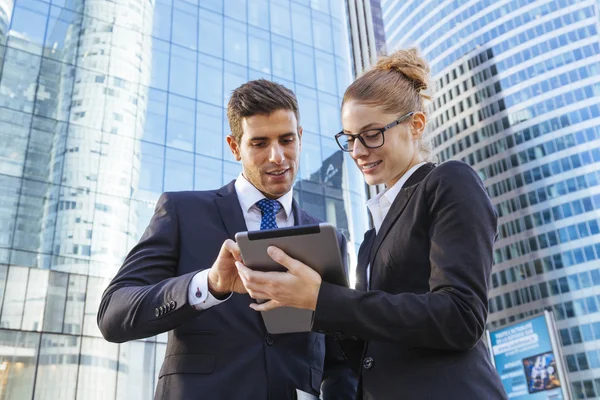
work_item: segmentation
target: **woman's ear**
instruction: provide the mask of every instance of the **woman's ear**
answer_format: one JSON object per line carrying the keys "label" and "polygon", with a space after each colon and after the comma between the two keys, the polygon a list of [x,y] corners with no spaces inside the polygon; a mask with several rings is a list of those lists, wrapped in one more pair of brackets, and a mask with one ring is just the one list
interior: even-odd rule
{"label": "woman's ear", "polygon": [[415,140],[419,139],[423,134],[425,129],[426,123],[426,117],[424,113],[420,112],[415,112],[415,113],[412,118],[412,124],[411,122],[412,128],[411,132],[412,134],[412,138]]}

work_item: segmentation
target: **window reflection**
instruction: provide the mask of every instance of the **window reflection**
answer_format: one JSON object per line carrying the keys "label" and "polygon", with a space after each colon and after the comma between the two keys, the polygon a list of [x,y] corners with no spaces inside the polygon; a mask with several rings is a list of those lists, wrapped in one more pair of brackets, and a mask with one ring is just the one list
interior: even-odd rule
{"label": "window reflection", "polygon": [[169,85],[169,89],[171,92],[186,96],[191,98],[195,98],[196,81],[196,67],[197,63],[196,58],[196,52],[176,46],[171,46],[171,53],[170,74]]}
{"label": "window reflection", "polygon": [[64,320],[65,309],[67,294],[69,274],[51,271],[49,276],[47,292],[43,319],[44,323],[43,330],[47,332],[54,332],[58,333],[62,332]]}
{"label": "window reflection", "polygon": [[269,7],[268,0],[252,0],[248,2],[248,23],[257,27],[268,30],[269,28]]}
{"label": "window reflection", "polygon": [[226,97],[223,101],[223,107],[227,107],[227,102],[232,91],[248,80],[248,72],[247,68],[231,63],[225,62],[224,69],[224,96]]}
{"label": "window reflection", "polygon": [[0,387],[0,400],[21,399],[27,399],[32,398],[34,385],[36,362],[38,354],[39,333],[35,333],[19,331],[8,331],[0,329],[0,348],[2,348],[0,355],[0,381],[4,383]]}
{"label": "window reflection", "polygon": [[159,144],[164,144],[165,140],[166,119],[167,105],[167,93],[156,89],[150,88],[148,92],[148,103],[146,115],[146,120],[144,128],[141,134],[141,139],[147,142],[151,142]]}
{"label": "window reflection", "polygon": [[87,281],[87,277],[83,275],[70,274],[67,289],[67,299],[65,307],[64,318],[63,332],[73,334],[82,334],[83,318],[85,304]]}
{"label": "window reflection", "polygon": [[199,102],[197,104],[196,129],[196,153],[214,157],[221,158],[223,154],[223,146],[225,146],[225,136],[223,133],[223,121],[225,117],[225,111],[223,108]]}
{"label": "window reflection", "polygon": [[315,61],[313,48],[298,43],[294,43],[294,58],[295,78],[297,83],[313,88],[316,86],[315,79]]}
{"label": "window reflection", "polygon": [[22,48],[22,44],[27,44],[22,42],[20,38],[26,37],[30,43],[34,44],[34,46],[30,46],[29,51],[41,54],[46,24],[46,15],[48,12],[49,4],[34,0],[29,0],[25,6],[18,1],[13,11],[10,29],[15,34],[8,37],[8,47]]}
{"label": "window reflection", "polygon": [[296,94],[298,99],[299,107],[301,114],[301,120],[300,122],[303,128],[311,132],[319,132],[319,109],[316,92],[317,91],[300,86],[296,86]]}
{"label": "window reflection", "polygon": [[291,12],[293,17],[292,18],[293,36],[294,40],[309,46],[313,46],[312,29],[312,21],[309,8],[298,4],[292,1]]}
{"label": "window reflection", "polygon": [[[246,22],[247,0],[229,0],[224,2],[224,14],[228,17],[236,19],[242,22]],[[254,0],[250,0],[251,3]]]}
{"label": "window reflection", "polygon": [[272,0],[270,6],[270,17],[271,29],[273,33],[283,36],[287,37],[291,37],[291,19],[290,2],[286,0]]}
{"label": "window reflection", "polygon": [[246,25],[234,20],[225,17],[224,42],[224,58],[229,61],[234,62],[238,64],[245,65],[247,64],[247,38]]}
{"label": "window reflection", "polygon": [[304,130],[302,137],[302,147],[299,178],[306,180],[313,180],[316,182],[320,182],[320,177],[316,175],[312,175],[315,170],[321,163],[321,155],[320,140],[318,135],[305,131]]}
{"label": "window reflection", "polygon": [[[79,359],[80,345],[81,339],[75,336],[51,334],[43,334],[41,340],[41,344],[39,352],[39,358],[36,373],[36,380],[34,400],[59,399],[75,399]],[[93,398],[93,394],[89,393],[87,398]]]}
{"label": "window reflection", "polygon": [[211,190],[223,186],[222,172],[223,170],[223,161],[219,159],[197,155],[195,159],[195,177],[194,190]]}
{"label": "window reflection", "polygon": [[[198,44],[198,49],[202,52],[217,57],[223,57],[223,16],[200,8],[199,12]],[[207,1],[203,1],[202,4],[206,5]]]}
{"label": "window reflection", "polygon": [[219,105],[223,105],[223,60],[203,55],[198,59],[198,72],[197,91],[196,93],[197,99],[212,104]]}
{"label": "window reflection", "polygon": [[21,329],[22,316],[24,307],[24,303],[28,280],[29,268],[19,267],[12,266],[14,267],[9,268],[7,282],[5,288],[4,298],[0,323],[0,328]]}
{"label": "window reflection", "polygon": [[[293,55],[292,50],[292,40],[287,39],[276,36],[272,36],[271,49],[272,47],[272,60],[273,76],[283,78],[290,80],[293,80],[294,76]],[[293,86],[286,85],[286,87],[290,88]]]}
{"label": "window reflection", "polygon": [[169,98],[168,117],[167,132],[167,146],[189,151],[193,151],[194,145],[195,113],[196,115],[195,104],[193,100],[178,96],[170,95]]}
{"label": "window reflection", "polygon": [[173,43],[196,50],[197,46],[198,7],[181,0],[174,0],[173,21],[177,21],[173,25],[172,37],[171,39]]}
{"label": "window reflection", "polygon": [[144,142],[141,143],[142,154],[140,172],[140,181],[139,186],[141,190],[158,193],[162,192],[164,164],[164,147]]}
{"label": "window reflection", "polygon": [[191,190],[193,186],[194,163],[193,154],[188,152],[167,148],[166,153],[165,178],[164,181],[164,191],[172,191]]}
{"label": "window reflection", "polygon": [[119,345],[119,355],[116,400],[141,400],[152,399],[154,392],[154,381],[153,377],[156,348],[155,343],[149,342],[130,342]]}
{"label": "window reflection", "polygon": [[342,129],[340,111],[341,103],[336,96],[319,93],[319,110],[320,134],[324,136],[333,136]]}
{"label": "window reflection", "polygon": [[114,398],[117,380],[118,356],[118,345],[106,342],[104,339],[98,338],[83,337],[81,340],[81,351],[77,381],[77,398],[87,398],[93,400],[97,400],[110,398]]}
{"label": "window reflection", "polygon": [[265,31],[251,27],[249,29],[248,45],[249,47],[249,67],[265,73],[270,73],[271,56],[270,52],[269,33]]}
{"label": "window reflection", "polygon": [[51,8],[46,34],[46,39],[45,47],[52,50],[45,53],[45,56],[64,62],[74,63],[74,56],[68,47],[67,42],[69,38],[69,32],[78,29],[82,19],[82,15],[78,13],[62,9],[53,5]]}
{"label": "window reflection", "polygon": [[169,58],[169,43],[155,38],[152,38],[152,53],[151,86],[158,89],[167,90],[168,86]]}
{"label": "window reflection", "polygon": [[331,53],[326,53],[316,50],[315,53],[316,58],[315,63],[316,67],[317,87],[320,91],[336,94],[337,90],[336,81],[335,62],[334,57]]}
{"label": "window reflection", "polygon": [[49,270],[31,269],[28,278],[28,283],[23,312],[23,321],[20,329],[31,331],[40,331],[42,328],[43,318],[46,300],[46,295],[48,288]]}
{"label": "window reflection", "polygon": [[330,16],[319,12],[315,12],[313,7],[312,18],[313,27],[314,35],[314,44],[317,49],[332,53],[333,51],[332,35],[331,24],[331,20]]}
{"label": "window reflection", "polygon": [[152,34],[154,37],[162,39],[168,41],[171,39],[171,18],[172,0],[157,0],[154,6],[153,29]]}

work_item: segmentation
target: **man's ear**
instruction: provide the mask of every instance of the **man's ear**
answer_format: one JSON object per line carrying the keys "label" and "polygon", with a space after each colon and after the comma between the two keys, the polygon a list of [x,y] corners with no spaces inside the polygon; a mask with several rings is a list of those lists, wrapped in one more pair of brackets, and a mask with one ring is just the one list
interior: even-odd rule
{"label": "man's ear", "polygon": [[298,129],[299,145],[301,149],[302,146],[302,136],[303,130],[301,126],[299,126]]}
{"label": "man's ear", "polygon": [[240,145],[239,144],[233,135],[229,135],[226,137],[227,143],[236,161],[241,161]]}

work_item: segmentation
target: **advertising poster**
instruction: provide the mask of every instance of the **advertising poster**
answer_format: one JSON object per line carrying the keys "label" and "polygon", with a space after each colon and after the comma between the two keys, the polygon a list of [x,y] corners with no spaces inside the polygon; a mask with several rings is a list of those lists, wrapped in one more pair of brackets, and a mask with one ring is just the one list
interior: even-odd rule
{"label": "advertising poster", "polygon": [[492,358],[509,399],[521,400],[570,400],[568,386],[562,366],[560,352],[556,338],[552,313],[546,312],[545,314],[488,332]]}

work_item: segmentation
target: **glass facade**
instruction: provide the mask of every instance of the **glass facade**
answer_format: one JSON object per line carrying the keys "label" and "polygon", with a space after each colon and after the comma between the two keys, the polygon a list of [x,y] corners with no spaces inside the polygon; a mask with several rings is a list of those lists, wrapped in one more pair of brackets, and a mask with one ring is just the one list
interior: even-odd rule
{"label": "glass facade", "polygon": [[600,398],[600,197],[600,46],[598,1],[594,0],[489,0],[450,2],[437,0],[421,1],[387,1],[382,2],[388,49],[417,45],[431,65],[436,91],[430,113],[430,131],[439,160],[460,159],[472,165],[482,178],[499,214],[499,234],[495,250],[495,263],[490,295],[488,325],[497,327],[550,308],[554,313],[575,398]]}
{"label": "glass facade", "polygon": [[101,293],[149,222],[159,195],[164,191],[215,189],[237,177],[242,167],[234,161],[224,140],[228,130],[225,109],[231,90],[250,79],[265,78],[280,82],[297,93],[304,130],[302,161],[295,193],[300,205],[316,216],[337,224],[356,248],[368,226],[362,177],[336,145],[332,135],[340,129],[340,99],[351,78],[345,1],[341,0],[113,0],[0,0],[0,399],[151,399],[165,349],[166,335],[118,345],[103,341],[95,322]]}

